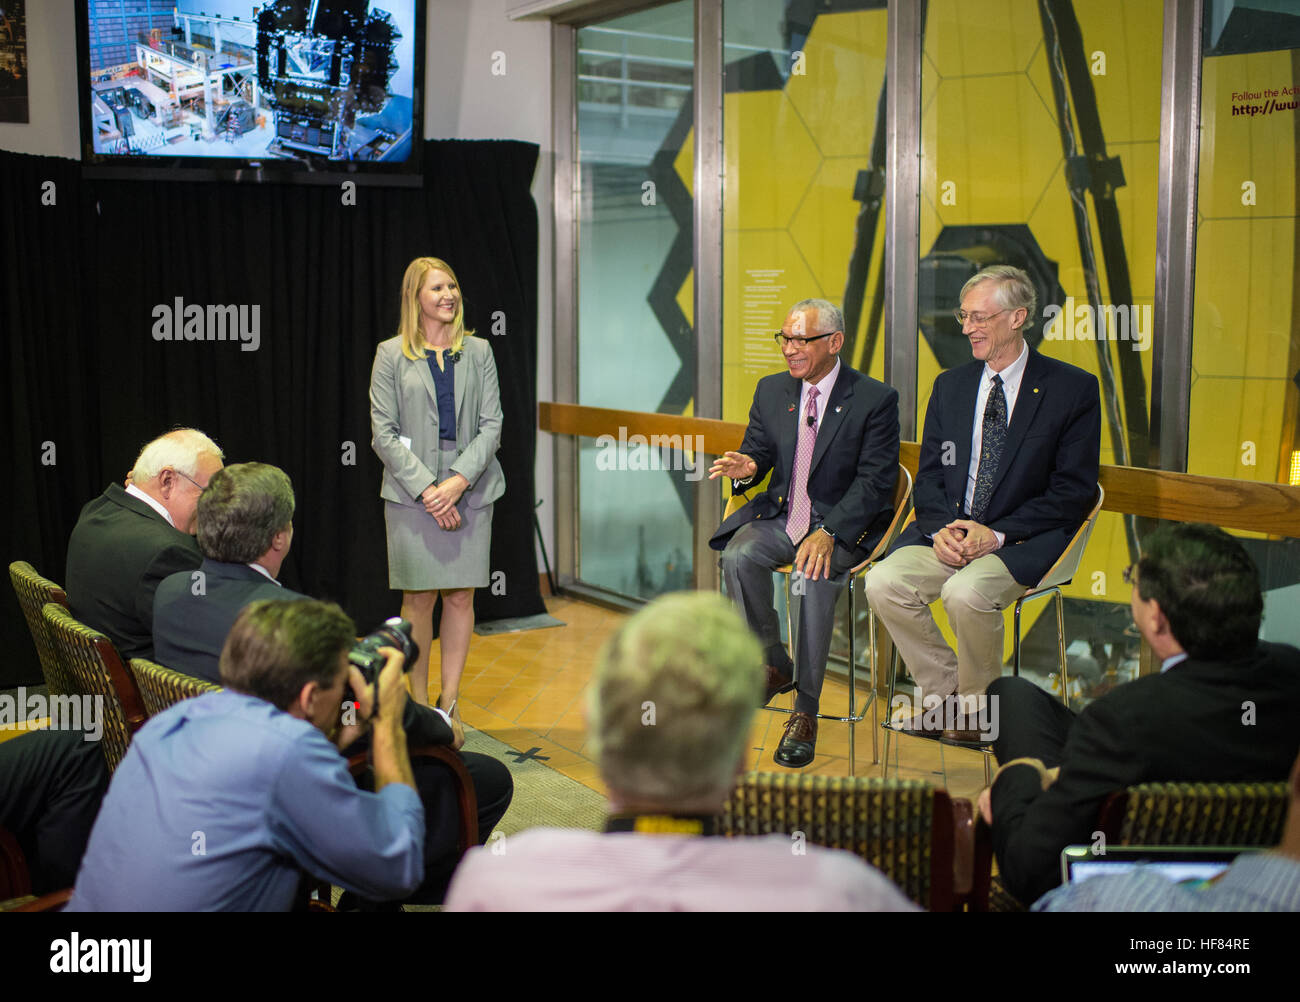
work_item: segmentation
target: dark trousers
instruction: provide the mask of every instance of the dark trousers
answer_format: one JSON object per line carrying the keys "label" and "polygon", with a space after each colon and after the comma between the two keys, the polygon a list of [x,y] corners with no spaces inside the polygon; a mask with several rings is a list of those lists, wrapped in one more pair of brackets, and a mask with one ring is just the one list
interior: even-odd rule
{"label": "dark trousers", "polygon": [[[781,642],[775,607],[772,575],[775,568],[792,563],[797,551],[785,530],[785,516],[770,520],[756,520],[743,525],[728,541],[720,561],[727,592],[763,645],[766,663],[790,674],[793,662]],[[836,601],[853,564],[852,553],[837,543],[833,549],[829,579],[803,580],[798,584],[805,594],[790,596],[798,680],[795,710],[806,713],[817,713],[830,645]]]}
{"label": "dark trousers", "polygon": [[1048,769],[1061,765],[1063,750],[1076,715],[1058,699],[1027,680],[1012,676],[1004,676],[992,681],[987,690],[989,697],[997,699],[999,735],[993,742],[995,756],[1000,765],[1017,758],[1028,757],[1040,759]]}
{"label": "dark trousers", "polygon": [[[412,770],[417,791],[425,810],[425,876],[421,886],[405,901],[415,904],[441,904],[460,857],[459,851],[460,819],[455,775],[445,764],[435,759],[417,757],[412,759]],[[485,844],[513,798],[513,780],[507,767],[496,758],[472,752],[460,752],[461,757],[472,782],[477,803],[478,844]],[[357,779],[358,787],[373,791],[373,773],[369,770]]]}
{"label": "dark trousers", "polygon": [[33,892],[38,895],[73,886],[97,814],[110,779],[99,742],[85,740],[81,731],[45,730],[29,733],[0,743],[0,824],[14,835],[26,858]]}
{"label": "dark trousers", "polygon": [[[459,813],[450,771],[441,762],[425,759],[415,759],[413,765],[417,789],[425,806],[426,826],[425,878],[421,886],[409,900],[413,903],[434,904],[442,901],[461,856],[457,848],[459,833]],[[473,784],[478,805],[478,845],[484,845],[509,806],[513,796],[513,780],[505,764],[492,757],[472,752],[460,752]]]}

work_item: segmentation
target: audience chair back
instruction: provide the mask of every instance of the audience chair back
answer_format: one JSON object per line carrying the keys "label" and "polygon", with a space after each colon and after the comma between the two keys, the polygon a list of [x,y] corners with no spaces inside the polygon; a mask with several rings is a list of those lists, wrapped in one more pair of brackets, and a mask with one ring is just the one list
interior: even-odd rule
{"label": "audience chair back", "polygon": [[741,775],[719,819],[719,833],[730,836],[803,833],[808,843],[851,851],[883,873],[916,903],[933,911],[958,911],[970,891],[973,853],[972,809],[969,800],[954,800],[945,792],[918,781],[836,777],[820,775],[753,772]]}
{"label": "audience chair back", "polygon": [[110,773],[114,771],[124,756],[131,736],[145,721],[144,705],[134,681],[109,638],[77,621],[67,609],[54,603],[43,606],[43,616],[59,656],[74,686],[73,694],[99,697],[99,712],[103,728],[101,744]]}
{"label": "audience chair back", "polygon": [[1109,844],[1124,845],[1256,846],[1271,847],[1280,843],[1288,808],[1288,784],[1282,783],[1154,783],[1138,785],[1110,796],[1102,808],[1098,829],[1104,833]]}
{"label": "audience chair back", "polygon": [[49,694],[53,696],[70,694],[75,691],[59,658],[42,614],[43,605],[51,602],[67,607],[68,603],[65,591],[54,582],[39,575],[31,564],[17,560],[9,565],[10,578],[35,646]]}
{"label": "audience chair back", "polygon": [[152,717],[180,701],[206,693],[222,691],[222,686],[165,667],[149,660],[137,658],[130,661],[130,671],[137,685],[146,715]]}

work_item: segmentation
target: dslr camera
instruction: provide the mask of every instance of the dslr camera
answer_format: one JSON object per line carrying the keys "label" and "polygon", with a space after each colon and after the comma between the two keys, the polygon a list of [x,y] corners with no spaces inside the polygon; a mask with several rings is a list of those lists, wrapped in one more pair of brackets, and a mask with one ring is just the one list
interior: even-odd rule
{"label": "dslr camera", "polygon": [[382,647],[389,647],[400,651],[404,656],[403,671],[409,673],[411,667],[419,653],[418,646],[413,640],[411,623],[399,617],[392,617],[357,642],[348,653],[348,661],[360,671],[368,686],[376,683],[378,675],[386,663],[386,658],[378,651]]}

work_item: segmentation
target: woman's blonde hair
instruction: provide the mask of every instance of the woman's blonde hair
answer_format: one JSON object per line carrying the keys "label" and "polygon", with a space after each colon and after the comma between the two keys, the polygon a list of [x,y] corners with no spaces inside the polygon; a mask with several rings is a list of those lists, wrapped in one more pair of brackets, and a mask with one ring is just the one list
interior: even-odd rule
{"label": "woman's blonde hair", "polygon": [[401,339],[403,353],[408,359],[417,360],[427,357],[422,327],[419,300],[419,292],[428,273],[433,270],[440,270],[446,273],[461,292],[453,325],[452,353],[458,352],[462,349],[464,338],[473,335],[474,331],[464,329],[464,296],[457,278],[449,265],[441,259],[433,257],[420,257],[410,262],[403,278],[401,296],[401,308],[398,334]]}

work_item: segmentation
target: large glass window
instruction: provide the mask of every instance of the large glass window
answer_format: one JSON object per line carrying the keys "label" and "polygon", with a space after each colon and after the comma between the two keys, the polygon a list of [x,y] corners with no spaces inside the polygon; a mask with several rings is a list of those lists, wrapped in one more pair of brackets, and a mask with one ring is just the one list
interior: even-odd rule
{"label": "large glass window", "polygon": [[[934,379],[940,372],[972,360],[969,343],[951,314],[965,281],[986,264],[1010,263],[1028,270],[1038,286],[1040,314],[1027,336],[1033,349],[1098,375],[1102,398],[1101,464],[1145,466],[1148,461],[1161,83],[1158,43],[1163,33],[1162,0],[1090,0],[1073,4],[1059,0],[931,0],[924,29],[917,363],[917,428],[922,427]],[[1072,697],[1086,701],[1136,674],[1139,644],[1132,627],[1122,569],[1136,556],[1136,526],[1131,518],[1103,512],[1072,585],[1066,588],[1066,626]],[[1026,606],[1023,674],[1058,692],[1056,621],[1047,602]],[[1010,657],[1013,633],[1008,612],[1005,654]]]}
{"label": "large glass window", "polygon": [[[692,197],[678,170],[681,157],[690,158],[690,147],[682,143],[691,126],[694,71],[693,2],[684,0],[604,22],[577,31],[579,217],[578,402],[587,406],[677,414],[690,413],[695,374],[690,271],[692,256]],[[643,598],[692,585],[692,499],[699,480],[696,454],[670,448],[654,449],[624,435],[612,441],[582,440],[579,459],[580,580],[627,596]]]}
{"label": "large glass window", "polygon": [[[1300,388],[1300,310],[1297,299],[1300,235],[1297,211],[1297,150],[1300,145],[1300,11],[1206,0],[1204,4],[1200,151],[1190,413],[1188,433],[1188,472],[1253,481],[1300,484]],[[1300,644],[1300,620],[1293,614],[1300,597],[1300,547],[1295,540],[1242,539],[1261,570],[1265,596],[1265,638]]]}

